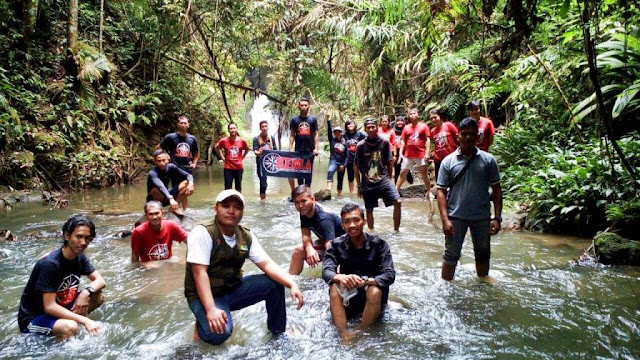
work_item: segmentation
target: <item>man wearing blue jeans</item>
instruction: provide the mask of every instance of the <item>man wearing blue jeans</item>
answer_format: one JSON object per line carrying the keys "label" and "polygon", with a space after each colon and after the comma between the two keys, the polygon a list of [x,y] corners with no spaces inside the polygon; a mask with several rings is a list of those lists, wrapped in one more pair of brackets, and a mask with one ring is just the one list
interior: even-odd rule
{"label": "man wearing blue jeans", "polygon": [[[245,204],[244,197],[236,190],[229,189],[221,192],[217,197],[214,209],[215,217],[209,224],[196,226],[189,235],[185,281],[185,295],[196,320],[194,339],[200,339],[212,345],[220,345],[231,336],[233,329],[231,311],[241,309],[264,300],[267,312],[267,327],[274,334],[285,332],[286,320],[284,286],[289,287],[293,301],[298,303],[299,310],[304,303],[303,296],[297,285],[266,253],[252,232],[239,224],[242,218]],[[247,257],[262,270],[265,274],[243,276],[242,267]]]}
{"label": "man wearing blue jeans", "polygon": [[[449,281],[453,279],[467,229],[470,229],[474,250],[477,273],[479,277],[486,277],[489,271],[490,249],[490,236],[498,233],[501,227],[502,195],[500,183],[500,176],[495,158],[487,152],[478,149],[475,144],[478,138],[478,125],[474,118],[465,118],[458,126],[459,132],[458,136],[459,148],[442,160],[437,182],[438,194],[437,198],[445,236],[445,247],[441,275],[443,279]],[[491,219],[490,201],[494,203],[495,218]],[[492,195],[488,192],[492,188]]]}

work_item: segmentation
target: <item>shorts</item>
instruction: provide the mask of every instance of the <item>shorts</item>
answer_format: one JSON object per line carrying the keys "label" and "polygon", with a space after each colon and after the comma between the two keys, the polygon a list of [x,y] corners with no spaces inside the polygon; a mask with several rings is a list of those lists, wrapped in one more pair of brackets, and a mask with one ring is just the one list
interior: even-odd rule
{"label": "shorts", "polygon": [[45,335],[49,335],[55,323],[59,318],[53,316],[45,313],[37,315],[33,318],[26,328],[21,330],[22,333],[29,333]]}
{"label": "shorts", "polygon": [[[345,312],[348,319],[356,317],[362,314],[365,308],[366,304],[366,290],[363,288],[359,288],[357,294],[349,300],[349,305],[345,307]],[[389,292],[387,287],[387,289],[382,289],[382,298],[381,300],[382,304],[381,309],[380,316],[382,316],[382,312],[386,307],[388,300],[388,296]]]}
{"label": "shorts", "polygon": [[312,245],[318,254],[320,261],[323,261],[324,255],[326,249],[325,245],[326,243],[327,242],[321,239],[317,238],[312,241]]}
{"label": "shorts", "polygon": [[390,180],[386,180],[386,184],[376,189],[367,190],[362,192],[362,196],[365,204],[365,209],[372,209],[378,206],[378,199],[382,198],[386,207],[393,205],[394,202],[400,199],[400,196],[395,186]]}
{"label": "shorts", "polygon": [[[179,192],[179,188],[180,187],[176,186],[168,190],[169,192],[174,198],[176,198]],[[166,197],[164,197],[161,201],[162,205],[166,207],[170,205],[170,200]],[[148,194],[146,200],[147,202],[150,201],[154,200],[152,194]]]}
{"label": "shorts", "polygon": [[402,161],[401,166],[401,170],[405,170],[409,169],[409,170],[413,168],[414,164],[418,164],[418,166],[427,166],[428,164],[424,157],[418,158],[408,158],[404,157]]}
{"label": "shorts", "polygon": [[445,250],[443,256],[443,263],[450,265],[456,265],[460,258],[461,252],[467,229],[470,229],[473,245],[475,260],[478,263],[487,263],[490,259],[490,220],[463,220],[454,218],[450,218],[454,228],[454,235],[451,237],[445,235]]}

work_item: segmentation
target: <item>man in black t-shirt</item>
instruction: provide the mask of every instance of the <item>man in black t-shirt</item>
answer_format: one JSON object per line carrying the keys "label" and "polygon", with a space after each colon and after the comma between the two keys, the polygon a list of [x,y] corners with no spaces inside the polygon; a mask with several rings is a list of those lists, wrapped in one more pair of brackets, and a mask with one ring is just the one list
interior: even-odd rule
{"label": "man in black t-shirt", "polygon": [[[184,215],[179,208],[181,202],[186,209],[184,203],[188,197],[193,194],[194,188],[193,175],[183,170],[174,164],[170,163],[169,155],[163,149],[159,149],[154,152],[153,157],[156,166],[149,171],[147,182],[147,194],[146,202],[153,200],[161,202],[163,206],[170,206],[170,210],[179,216]],[[169,188],[169,182],[174,186]]]}
{"label": "man in black t-shirt", "polygon": [[[102,304],[104,299],[101,291],[105,286],[105,281],[83,253],[95,236],[95,227],[92,221],[84,215],[75,215],[66,222],[62,228],[64,240],[62,248],[53,251],[39,260],[36,264],[21,297],[18,315],[18,322],[21,332],[49,335],[66,338],[76,335],[78,331],[78,324],[82,325],[90,334],[95,335],[99,334],[99,325],[86,316]],[[92,281],[84,287],[80,287],[80,278],[84,274]]]}
{"label": "man in black t-shirt", "polygon": [[[166,135],[156,148],[165,150],[171,156],[171,162],[179,167],[186,172],[192,174],[197,165],[200,157],[200,153],[197,141],[194,135],[188,133],[190,125],[189,118],[185,115],[179,115],[177,122],[177,132]],[[188,208],[188,200],[186,197],[182,203],[185,210]],[[181,180],[186,180],[186,176],[185,178]]]}
{"label": "man in black t-shirt", "polygon": [[356,156],[354,165],[354,169],[356,180],[358,187],[358,195],[363,198],[365,204],[367,224],[370,230],[374,230],[374,224],[373,209],[378,206],[378,199],[382,198],[386,206],[394,205],[393,219],[394,223],[394,230],[398,231],[400,223],[401,211],[400,197],[390,177],[393,165],[393,158],[390,142],[378,136],[378,126],[376,120],[372,118],[365,119],[365,131],[367,134],[367,138],[359,142],[356,149]]}
{"label": "man in black t-shirt", "polygon": [[[289,149],[304,154],[309,154],[318,155],[319,134],[318,133],[318,121],[314,116],[309,114],[310,110],[309,100],[305,98],[301,98],[298,105],[301,114],[294,117],[290,120],[290,128]],[[308,174],[297,178],[298,185],[305,184],[311,186],[312,174]],[[289,179],[292,192],[294,188],[294,183],[293,179]]]}
{"label": "man in black t-shirt", "polygon": [[[302,244],[297,245],[294,249],[292,255],[289,269],[289,273],[296,275],[300,274],[304,266],[305,261],[312,267],[314,267],[323,260],[324,252],[330,245],[332,240],[344,234],[340,217],[338,215],[325,211],[320,205],[316,203],[315,198],[307,185],[302,184],[295,188],[292,194],[294,204],[300,215],[302,239]],[[318,238],[313,242],[311,235],[312,231]]]}

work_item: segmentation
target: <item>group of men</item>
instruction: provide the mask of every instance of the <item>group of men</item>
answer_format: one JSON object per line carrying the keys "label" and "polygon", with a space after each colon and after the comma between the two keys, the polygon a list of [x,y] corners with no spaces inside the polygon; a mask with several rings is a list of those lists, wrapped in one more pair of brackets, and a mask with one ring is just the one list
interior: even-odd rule
{"label": "group of men", "polygon": [[[374,229],[373,211],[381,197],[387,207],[393,205],[394,230],[399,230],[401,210],[398,190],[415,164],[422,172],[428,163],[430,134],[427,126],[419,121],[417,109],[411,109],[408,114],[410,122],[401,130],[401,147],[390,142],[391,129],[388,118],[383,118],[380,132],[376,119],[369,118],[364,121],[365,136],[355,143],[353,158],[349,157],[354,137],[351,124],[346,124],[347,136],[342,137],[341,128],[334,131],[335,143],[343,145],[344,158],[334,158],[336,170],[343,172],[351,161],[358,194],[364,199],[365,210],[355,203],[345,204],[338,217],[317,203],[310,189],[310,175],[299,178],[297,187],[292,184],[292,199],[299,214],[302,243],[293,248],[288,274],[269,257],[254,233],[240,224],[246,204],[238,179],[242,174],[241,162],[248,152],[248,143],[237,136],[237,125],[229,124],[229,137],[219,141],[216,146],[225,165],[225,189],[216,197],[213,219],[187,233],[175,222],[163,220],[165,205],[178,214],[187,207],[187,199],[194,191],[192,169],[196,167],[199,156],[197,143],[187,131],[189,126],[187,117],[179,117],[178,132],[165,137],[154,154],[155,167],[149,173],[147,202],[144,207],[146,221],[133,231],[131,242],[131,262],[149,262],[171,259],[172,241],[187,242],[185,297],[195,318],[194,337],[212,344],[221,344],[231,335],[233,328],[231,312],[265,300],[268,329],[275,334],[284,333],[286,325],[284,287],[289,288],[291,297],[299,310],[304,304],[303,294],[291,276],[300,274],[305,262],[312,267],[322,265],[322,276],[329,286],[329,301],[333,321],[344,337],[351,336],[346,323],[348,317],[362,314],[360,327],[366,328],[378,320],[388,299],[390,285],[395,281],[395,271],[389,245],[377,236],[364,232],[364,224]],[[455,127],[457,148],[440,160],[437,183],[437,196],[445,237],[445,245],[441,277],[446,280],[453,279],[466,232],[470,229],[475,255],[477,275],[481,277],[489,275],[490,237],[501,228],[502,197],[499,172],[494,157],[477,147],[480,136],[479,122],[468,116]],[[77,333],[79,323],[93,334],[99,333],[99,325],[86,316],[102,303],[105,281],[83,253],[95,236],[95,226],[86,216],[76,215],[63,225],[63,245],[37,262],[21,298],[18,319],[21,331],[67,337]],[[317,155],[317,121],[309,115],[308,99],[299,102],[300,115],[292,120],[290,146],[300,152]],[[261,133],[253,140],[253,150],[258,157],[262,151],[276,149],[275,139],[268,134],[268,124],[260,123]],[[248,257],[264,274],[243,276],[242,267]],[[266,177],[259,173],[261,199],[266,188]],[[79,287],[82,274],[92,281],[84,288]],[[396,164],[400,166],[398,182],[391,181]],[[428,185],[429,177],[425,170],[423,178]],[[490,202],[494,203],[494,215],[492,219]],[[236,190],[229,189],[235,180]]]}

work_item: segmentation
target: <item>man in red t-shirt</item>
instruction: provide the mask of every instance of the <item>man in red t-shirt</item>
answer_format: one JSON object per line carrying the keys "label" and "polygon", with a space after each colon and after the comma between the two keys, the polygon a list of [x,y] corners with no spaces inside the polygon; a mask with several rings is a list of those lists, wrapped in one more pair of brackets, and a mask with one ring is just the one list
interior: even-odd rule
{"label": "man in red t-shirt", "polygon": [[480,112],[481,110],[479,101],[475,100],[468,103],[468,113],[469,117],[473,118],[477,121],[478,125],[478,139],[476,145],[478,148],[486,152],[488,152],[491,145],[493,141],[495,133],[495,129],[493,123],[490,119],[480,116]]}
{"label": "man in red t-shirt", "polygon": [[429,110],[429,119],[434,126],[430,129],[432,139],[434,144],[433,157],[435,172],[435,181],[437,181],[440,166],[443,159],[458,148],[457,135],[458,137],[458,129],[454,124],[448,121],[445,121],[445,113],[440,109],[436,109]]}
{"label": "man in red t-shirt", "polygon": [[228,128],[229,136],[219,140],[215,147],[216,150],[220,159],[220,163],[224,163],[224,177],[225,189],[231,189],[234,181],[235,181],[235,189],[239,192],[241,192],[241,185],[243,170],[243,166],[242,161],[249,151],[249,146],[247,141],[238,136],[238,131],[236,123],[229,123]]}
{"label": "man in red t-shirt", "polygon": [[430,130],[426,124],[420,122],[418,111],[415,107],[409,110],[408,116],[410,123],[404,127],[401,137],[402,145],[400,154],[401,168],[400,176],[396,185],[398,193],[410,170],[417,164],[427,191],[428,192],[431,186],[428,171],[428,165],[430,149]]}
{"label": "man in red t-shirt", "polygon": [[157,201],[150,201],[146,203],[144,208],[146,221],[135,228],[132,234],[131,243],[132,252],[131,259],[134,263],[140,261],[145,262],[170,259],[172,255],[172,241],[186,242],[188,233],[173,221],[163,220],[163,208],[161,203]]}

